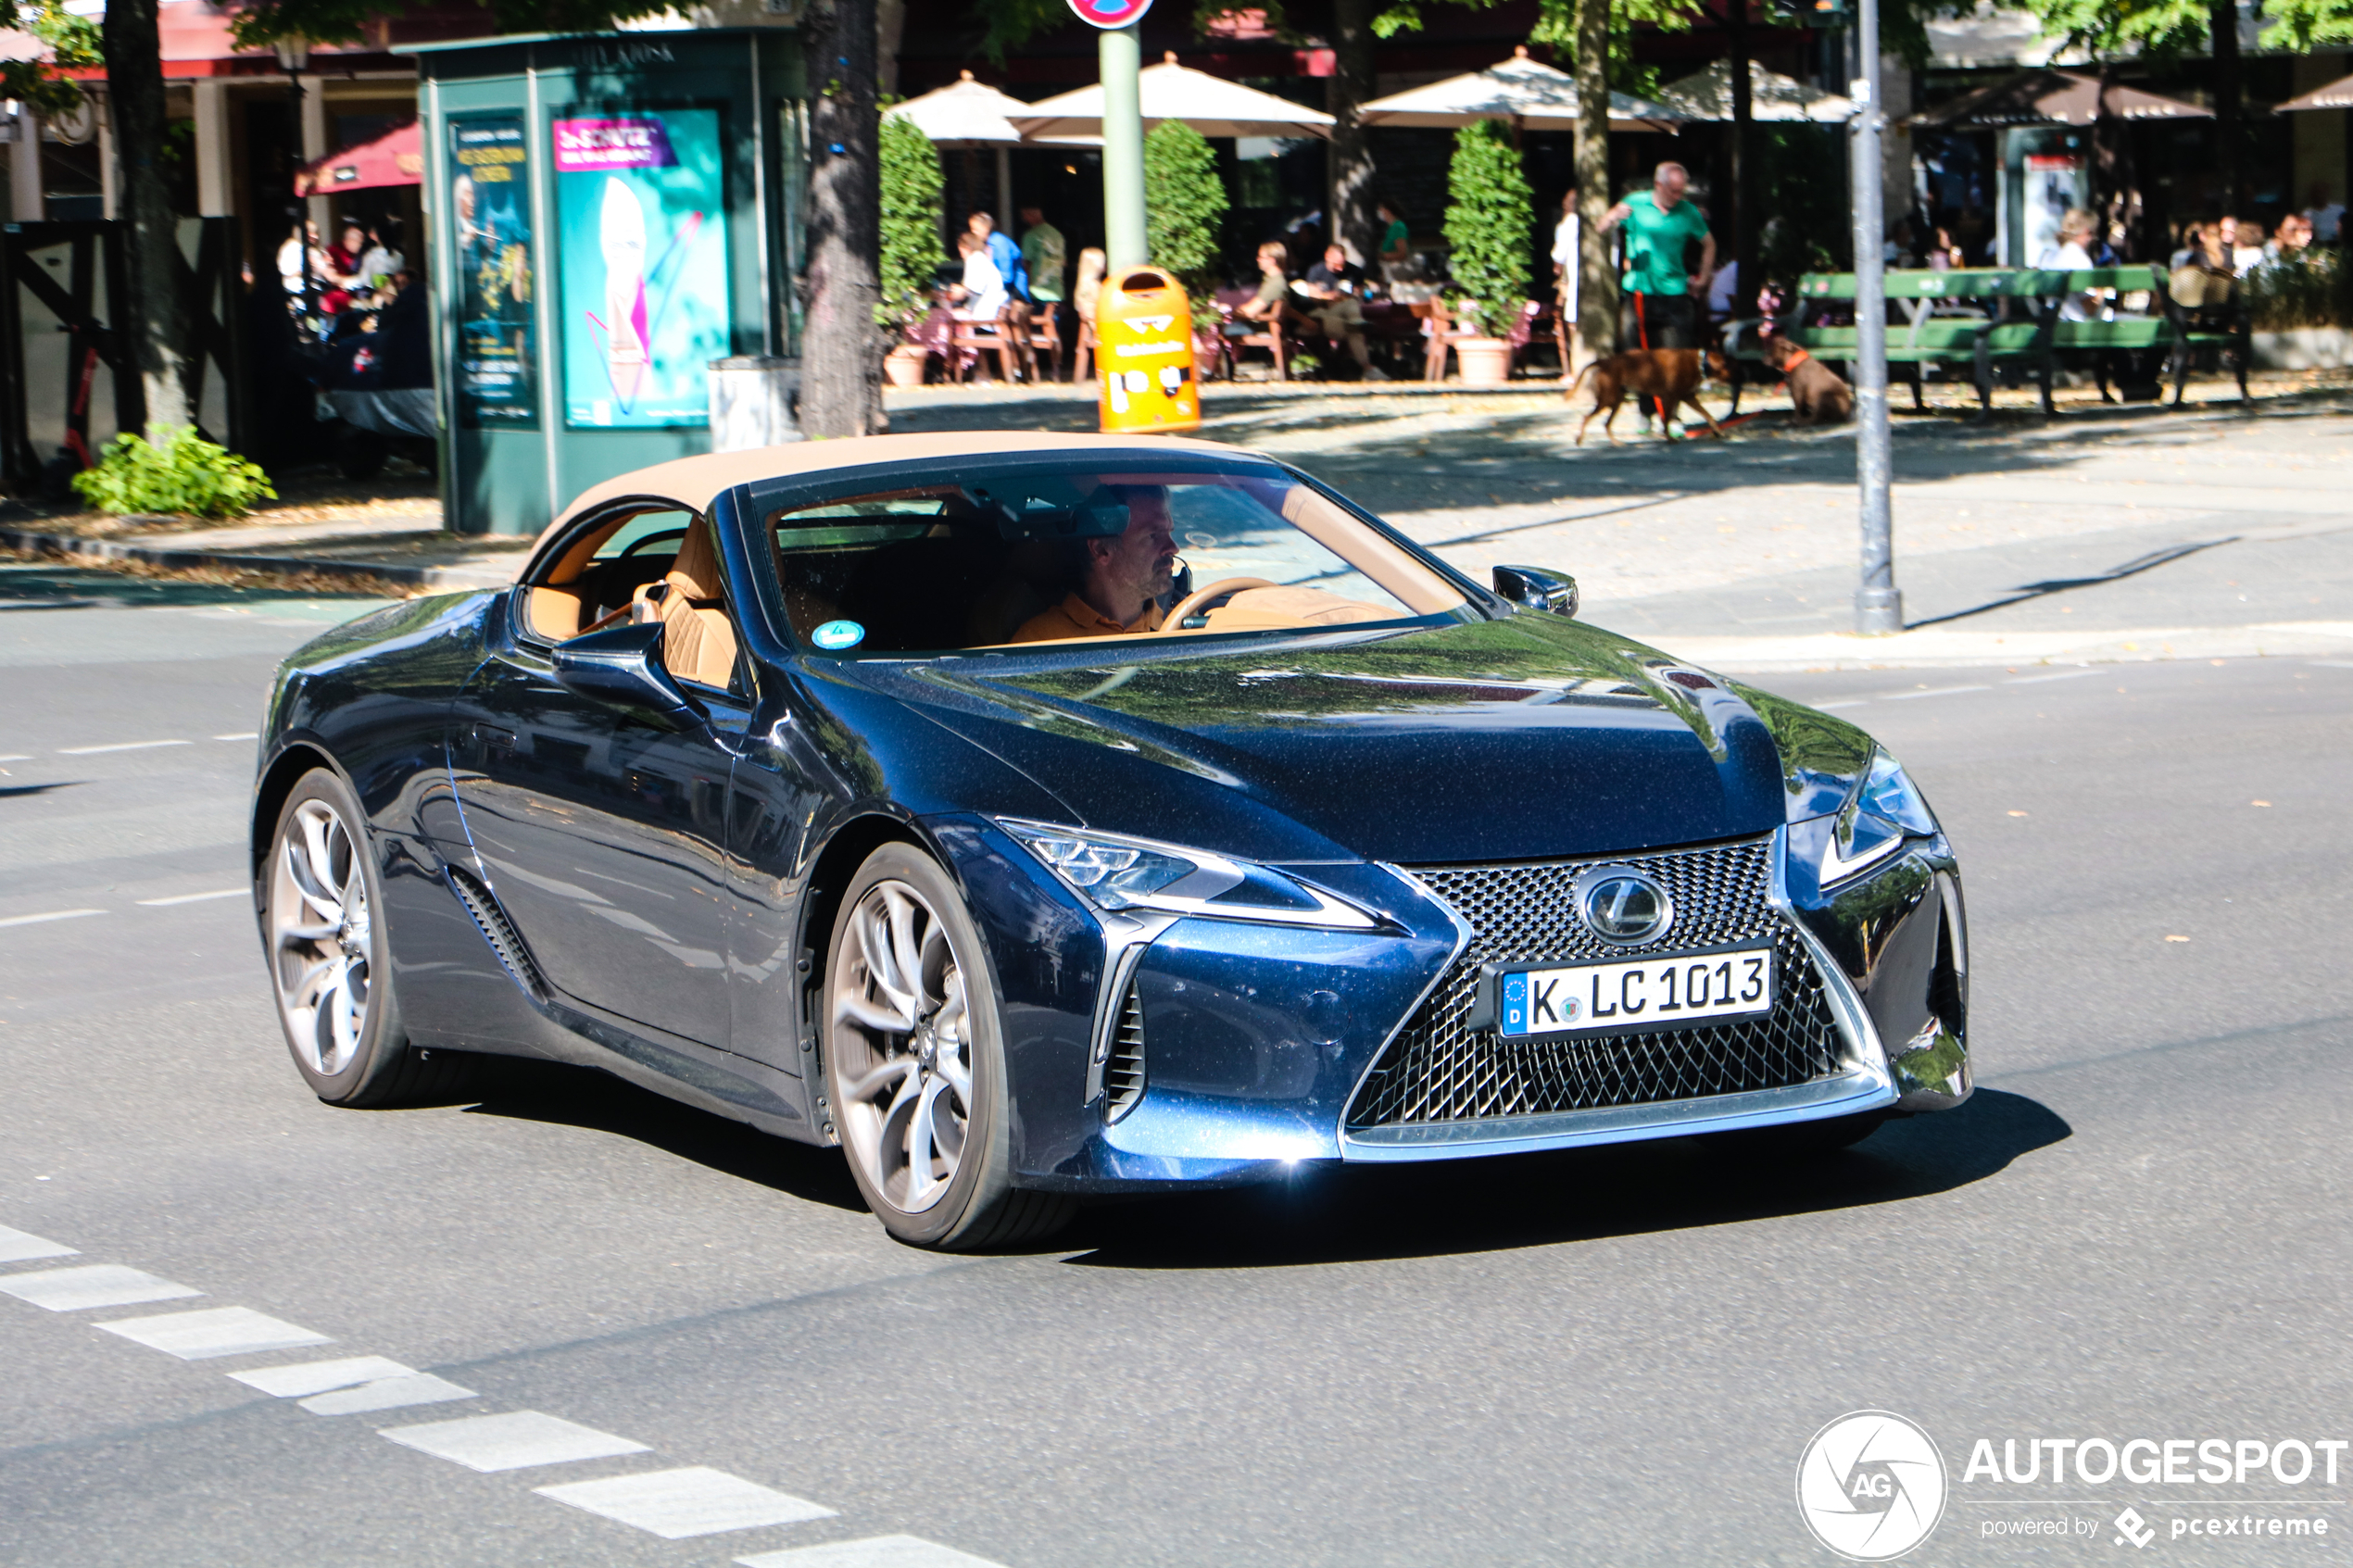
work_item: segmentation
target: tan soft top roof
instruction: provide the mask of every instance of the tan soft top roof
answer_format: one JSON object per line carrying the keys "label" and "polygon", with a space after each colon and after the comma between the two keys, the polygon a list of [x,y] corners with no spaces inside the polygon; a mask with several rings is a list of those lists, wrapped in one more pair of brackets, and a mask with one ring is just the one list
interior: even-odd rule
{"label": "tan soft top roof", "polygon": [[1214,443],[1155,436],[971,432],[888,435],[803,442],[748,450],[689,457],[635,470],[593,486],[575,498],[542,535],[542,542],[584,512],[615,499],[637,495],[661,496],[706,513],[718,494],[750,482],[905,460],[1035,453],[1074,453],[1164,447],[1203,454],[1241,455],[1240,449]]}

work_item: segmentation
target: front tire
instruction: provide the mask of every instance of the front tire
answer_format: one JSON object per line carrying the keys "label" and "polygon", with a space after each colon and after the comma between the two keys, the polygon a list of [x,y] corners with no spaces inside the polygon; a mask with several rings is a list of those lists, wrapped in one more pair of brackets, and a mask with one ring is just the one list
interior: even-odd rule
{"label": "front tire", "polygon": [[889,843],[869,857],[848,885],[832,935],[822,1007],[826,1104],[862,1197],[891,1236],[912,1246],[963,1251],[1041,1239],[1067,1223],[1077,1203],[1066,1195],[1021,1190],[1013,1185],[1008,1085],[999,1005],[981,938],[951,881],[935,861],[911,846]]}
{"label": "front tire", "polygon": [[262,922],[281,1022],[296,1066],[320,1099],[340,1107],[371,1108],[451,1093],[469,1076],[476,1060],[461,1053],[421,1050],[409,1045],[392,983],[380,884],[359,806],[341,778],[321,768],[299,779],[282,808],[261,878]]}

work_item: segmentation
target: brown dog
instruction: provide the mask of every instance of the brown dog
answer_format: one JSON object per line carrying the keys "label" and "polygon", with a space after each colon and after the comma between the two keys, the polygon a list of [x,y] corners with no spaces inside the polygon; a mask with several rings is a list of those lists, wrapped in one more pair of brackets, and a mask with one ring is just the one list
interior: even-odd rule
{"label": "brown dog", "polygon": [[1781,374],[1800,421],[1817,424],[1841,423],[1852,419],[1854,405],[1851,388],[1834,372],[1814,358],[1802,346],[1783,335],[1767,336],[1761,346],[1765,362]]}
{"label": "brown dog", "polygon": [[1578,388],[1589,374],[1593,378],[1593,407],[1581,421],[1575,444],[1581,445],[1592,418],[1605,413],[1604,433],[1615,445],[1614,420],[1628,393],[1657,400],[1670,421],[1684,403],[1698,412],[1712,433],[1721,440],[1723,430],[1695,396],[1704,377],[1721,380],[1726,373],[1725,362],[1716,349],[1662,348],[1626,351],[1592,361],[1575,378],[1564,394],[1573,402]]}

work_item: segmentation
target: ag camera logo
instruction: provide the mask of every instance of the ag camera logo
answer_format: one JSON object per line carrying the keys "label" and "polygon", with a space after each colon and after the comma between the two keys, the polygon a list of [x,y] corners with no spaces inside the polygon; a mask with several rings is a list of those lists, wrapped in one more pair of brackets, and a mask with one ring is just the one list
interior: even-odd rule
{"label": "ag camera logo", "polygon": [[1884,1411],[1859,1411],[1841,1417],[1820,1429],[1806,1445],[1798,1467],[1796,1491],[1800,1512],[1816,1538],[1835,1553],[1856,1562],[1882,1562],[1900,1557],[1927,1538],[1941,1518],[1947,1499],[1947,1478],[1941,1454],[1926,1432],[1907,1419]]}

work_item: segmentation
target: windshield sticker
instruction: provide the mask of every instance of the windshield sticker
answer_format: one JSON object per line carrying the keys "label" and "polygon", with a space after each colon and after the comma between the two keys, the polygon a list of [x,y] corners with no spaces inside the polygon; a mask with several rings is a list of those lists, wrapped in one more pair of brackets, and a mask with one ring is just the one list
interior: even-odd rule
{"label": "windshield sticker", "polygon": [[822,624],[812,633],[812,640],[821,649],[838,650],[853,647],[862,641],[865,635],[865,629],[860,622],[847,620],[836,620]]}

